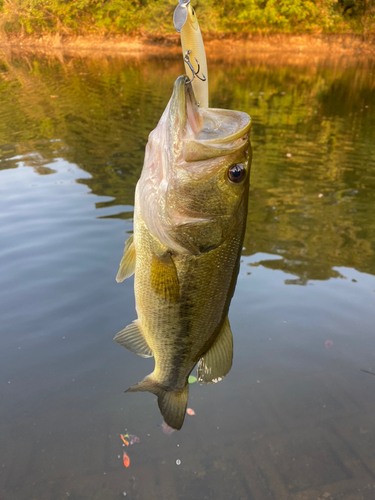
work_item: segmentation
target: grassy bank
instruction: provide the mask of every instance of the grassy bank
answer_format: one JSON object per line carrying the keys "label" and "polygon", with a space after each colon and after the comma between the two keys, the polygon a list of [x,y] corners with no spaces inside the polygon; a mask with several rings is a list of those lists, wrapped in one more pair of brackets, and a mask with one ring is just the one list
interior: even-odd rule
{"label": "grassy bank", "polygon": [[[72,0],[68,1],[48,0],[0,0],[0,30],[11,35],[42,35],[54,33],[64,35],[120,35],[167,36],[175,32],[172,21],[173,11],[177,4],[177,0]],[[249,33],[266,35],[278,33],[339,33],[367,35],[375,35],[375,0],[220,0],[193,0],[203,32],[207,34]]]}

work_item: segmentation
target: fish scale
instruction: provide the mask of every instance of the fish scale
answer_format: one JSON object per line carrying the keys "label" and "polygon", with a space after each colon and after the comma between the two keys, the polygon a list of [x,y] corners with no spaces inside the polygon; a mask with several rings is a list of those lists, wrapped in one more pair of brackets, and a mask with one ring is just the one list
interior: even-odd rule
{"label": "fish scale", "polygon": [[[147,243],[150,236],[146,226],[142,220],[135,220],[135,226],[139,231],[139,237],[135,245],[136,252],[140,257],[140,273],[136,266],[135,290],[138,318],[143,327],[146,339],[155,356],[155,375],[161,385],[183,389],[186,385],[187,378],[202,354],[205,346],[217,330],[220,329],[227,314],[231,297],[230,291],[233,286],[234,270],[242,245],[242,239],[244,228],[218,248],[210,252],[209,256],[204,255],[196,257],[181,255],[174,258],[181,289],[180,301],[172,303],[156,294],[150,285],[150,278],[152,255],[151,246]],[[176,365],[173,361],[180,352],[186,362]],[[246,213],[244,205],[242,212]]]}

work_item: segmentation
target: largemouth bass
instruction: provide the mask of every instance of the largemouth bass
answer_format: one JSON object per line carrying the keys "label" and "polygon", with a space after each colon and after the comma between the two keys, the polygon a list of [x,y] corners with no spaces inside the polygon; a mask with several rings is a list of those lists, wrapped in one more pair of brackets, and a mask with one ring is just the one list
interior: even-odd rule
{"label": "largemouth bass", "polygon": [[127,391],[148,391],[158,396],[158,405],[166,423],[176,429],[180,429],[184,420],[189,391],[188,376],[198,362],[197,374],[199,382],[212,383],[222,379],[230,371],[233,354],[233,341],[227,314],[236,283],[246,222],[251,154],[249,135],[251,120],[246,113],[224,109],[198,108],[191,84],[185,75],[176,80],[172,96],[157,126],[149,136],[142,173],[135,192],[134,233],[127,241],[117,278],[119,282],[135,273],[135,294],[138,319],[116,335],[115,340],[129,350],[141,356],[155,358],[155,369],[148,377]]}

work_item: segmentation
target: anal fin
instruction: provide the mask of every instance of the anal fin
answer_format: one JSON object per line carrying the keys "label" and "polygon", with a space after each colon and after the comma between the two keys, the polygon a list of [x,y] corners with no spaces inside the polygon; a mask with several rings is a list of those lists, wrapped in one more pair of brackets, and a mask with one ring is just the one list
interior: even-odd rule
{"label": "anal fin", "polygon": [[142,357],[152,357],[153,353],[146,341],[139,326],[138,320],[135,320],[123,330],[117,333],[114,339],[116,342],[130,351]]}
{"label": "anal fin", "polygon": [[231,369],[233,356],[233,339],[228,318],[228,316],[224,321],[221,331],[211,347],[202,357],[198,362],[197,373],[197,377],[199,382],[207,384],[215,383],[219,381],[227,375]]}
{"label": "anal fin", "polygon": [[133,275],[135,271],[135,267],[136,257],[135,248],[132,234],[127,240],[125,244],[124,254],[120,263],[119,270],[116,277],[116,281],[119,283],[123,281],[127,278]]}

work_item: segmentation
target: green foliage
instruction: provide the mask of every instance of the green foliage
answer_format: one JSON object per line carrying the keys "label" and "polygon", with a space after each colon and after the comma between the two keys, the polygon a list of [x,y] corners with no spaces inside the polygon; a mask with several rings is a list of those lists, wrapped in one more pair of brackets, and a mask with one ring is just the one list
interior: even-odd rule
{"label": "green foliage", "polygon": [[[87,33],[110,34],[121,33],[125,34],[146,33],[154,35],[163,35],[175,32],[172,20],[172,15],[178,0],[71,0],[67,1],[55,0],[0,0],[0,25],[4,31],[27,33],[42,33],[83,34]],[[212,0],[193,0],[203,32],[257,32],[261,33],[278,32],[343,32],[366,33],[375,32],[375,0],[224,0],[220,2]]]}
{"label": "green foliage", "polygon": [[101,32],[106,33],[122,31],[128,33],[133,32],[139,29],[142,14],[141,1],[135,0],[76,0],[64,2],[57,0],[4,0],[1,19],[5,31],[19,31],[29,33],[48,32],[73,33]]}
{"label": "green foliage", "polygon": [[[230,2],[223,2],[222,18],[226,20],[225,26],[227,30],[239,32],[298,32],[343,31],[343,29],[353,29],[354,25],[351,21],[345,18],[343,8],[340,13],[337,0],[234,0]],[[350,2],[352,0],[341,0]]]}

